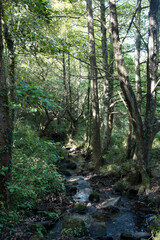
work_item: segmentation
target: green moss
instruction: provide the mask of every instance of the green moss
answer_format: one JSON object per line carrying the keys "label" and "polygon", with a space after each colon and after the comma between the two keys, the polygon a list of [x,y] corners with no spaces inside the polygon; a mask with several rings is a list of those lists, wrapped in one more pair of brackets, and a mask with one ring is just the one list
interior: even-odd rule
{"label": "green moss", "polygon": [[160,216],[159,215],[153,219],[150,224],[150,230],[154,236],[154,240],[159,240],[160,238]]}
{"label": "green moss", "polygon": [[128,188],[128,182],[125,180],[119,180],[115,185],[115,190],[122,193],[126,192],[126,191]]}
{"label": "green moss", "polygon": [[88,229],[85,222],[82,220],[78,218],[70,218],[72,219],[67,219],[63,222],[63,226],[62,226],[63,228],[61,232],[63,234],[68,235],[66,236],[82,237],[88,235]]}
{"label": "green moss", "polygon": [[85,204],[81,203],[77,203],[79,202],[75,203],[74,208],[73,207],[74,212],[81,213],[79,214],[84,214],[85,213],[87,208]]}

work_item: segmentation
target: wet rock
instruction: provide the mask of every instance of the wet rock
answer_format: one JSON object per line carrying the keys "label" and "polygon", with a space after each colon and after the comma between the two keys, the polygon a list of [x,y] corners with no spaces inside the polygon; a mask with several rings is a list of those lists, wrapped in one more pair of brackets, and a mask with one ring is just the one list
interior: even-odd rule
{"label": "wet rock", "polygon": [[66,177],[70,177],[71,175],[71,173],[69,171],[65,170],[60,172],[62,172],[62,175],[63,173]]}
{"label": "wet rock", "polygon": [[85,222],[81,219],[77,218],[71,218],[64,220],[64,221],[62,225],[62,229],[61,233],[64,234],[68,235],[69,236],[78,237],[82,237],[88,235],[88,229]]}
{"label": "wet rock", "polygon": [[91,225],[89,229],[89,232],[92,237],[98,237],[105,236],[107,231],[106,227],[104,223],[95,223]]}
{"label": "wet rock", "polygon": [[100,209],[97,213],[97,214],[92,217],[96,220],[95,221],[101,222],[105,222],[107,221],[112,217],[110,216],[119,212],[119,208],[115,206],[111,206],[109,207],[108,207],[104,209]]}
{"label": "wet rock", "polygon": [[112,198],[108,199],[100,204],[99,204],[98,208],[101,209],[106,209],[110,207],[115,207],[119,202],[121,198],[122,197],[114,197],[116,198]]}
{"label": "wet rock", "polygon": [[93,217],[95,221],[102,222],[106,222],[110,217],[108,213],[109,212],[103,212],[99,213],[95,215],[93,216],[95,217]]}
{"label": "wet rock", "polygon": [[96,192],[92,192],[89,196],[89,201],[92,202],[99,202],[100,200],[99,194]]}
{"label": "wet rock", "polygon": [[151,236],[151,234],[147,232],[141,232],[131,233],[125,232],[121,234],[120,239],[127,240],[139,240],[143,238],[144,239],[149,239]]}
{"label": "wet rock", "polygon": [[77,203],[79,202],[75,203],[73,210],[75,212],[81,214],[85,214],[86,212],[87,207],[86,204],[82,203]]}
{"label": "wet rock", "polygon": [[77,166],[76,164],[77,163],[71,162],[67,164],[67,169],[74,170],[78,167]]}
{"label": "wet rock", "polygon": [[109,214],[114,214],[119,212],[120,211],[118,207],[116,206],[109,206],[105,208],[106,213]]}
{"label": "wet rock", "polygon": [[137,185],[134,189],[134,187],[131,187],[127,192],[128,196],[131,198],[137,197],[138,192],[138,188]]}

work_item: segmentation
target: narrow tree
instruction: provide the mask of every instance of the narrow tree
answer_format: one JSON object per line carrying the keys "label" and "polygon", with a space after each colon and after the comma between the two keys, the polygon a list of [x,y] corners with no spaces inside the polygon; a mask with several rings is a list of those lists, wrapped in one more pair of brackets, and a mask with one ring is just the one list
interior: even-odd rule
{"label": "narrow tree", "polygon": [[92,0],[86,0],[87,6],[86,4],[87,14],[88,31],[89,41],[89,55],[90,59],[91,75],[91,81],[92,101],[92,141],[93,151],[92,158],[95,163],[95,166],[98,167],[102,164],[101,159],[101,153],[100,134],[100,128],[99,109],[98,89],[97,78],[97,69],[96,60],[95,45],[94,30],[93,15],[92,4]]}
{"label": "narrow tree", "polygon": [[140,30],[141,14],[141,0],[137,0],[137,6],[136,21],[136,39],[135,56],[135,79],[136,85],[137,99],[139,111],[141,112],[142,93],[141,85],[141,81],[140,66],[140,58],[141,42]]}
{"label": "narrow tree", "polygon": [[149,23],[149,34],[148,49],[147,72],[147,84],[146,107],[146,111],[144,123],[143,122],[139,111],[138,104],[135,94],[132,88],[130,83],[128,74],[125,65],[121,49],[119,36],[117,15],[116,6],[115,0],[109,0],[110,7],[110,11],[111,27],[113,43],[114,50],[117,70],[121,88],[125,98],[129,113],[131,117],[134,130],[136,138],[136,149],[134,157],[137,163],[139,172],[141,173],[142,179],[142,184],[138,192],[141,193],[148,190],[149,186],[149,178],[147,172],[149,167],[149,163],[150,151],[152,147],[152,143],[154,138],[156,134],[160,129],[160,125],[159,121],[155,118],[156,100],[156,94],[158,62],[158,51],[159,47],[158,36],[158,28],[159,30],[158,21],[158,9],[160,4],[159,0],[150,0]]}
{"label": "narrow tree", "polygon": [[10,178],[11,166],[11,138],[9,120],[9,115],[8,98],[8,94],[6,81],[4,65],[3,58],[3,47],[2,26],[2,15],[3,9],[2,0],[0,2],[0,184],[0,194],[6,198],[7,190],[7,182],[8,182]]}

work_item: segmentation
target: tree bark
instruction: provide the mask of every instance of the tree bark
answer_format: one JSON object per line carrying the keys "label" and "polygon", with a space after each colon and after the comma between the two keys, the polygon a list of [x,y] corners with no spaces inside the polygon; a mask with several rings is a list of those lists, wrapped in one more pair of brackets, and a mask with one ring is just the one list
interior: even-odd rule
{"label": "tree bark", "polygon": [[[140,65],[140,59],[141,41],[140,29],[141,15],[141,0],[137,0],[137,10],[135,18],[136,22],[136,34],[135,59],[135,74],[136,92],[138,108],[139,112],[141,112],[142,94],[141,80]],[[133,157],[134,145],[135,137],[136,136],[132,135],[132,122],[130,116],[129,118],[129,129],[127,145],[127,152],[126,156],[128,160],[129,159]]]}
{"label": "tree bark", "polygon": [[136,85],[137,99],[139,112],[141,112],[142,93],[141,83],[140,66],[140,57],[141,41],[140,30],[141,14],[141,0],[137,0],[137,4],[138,8],[136,15],[136,40],[135,57],[135,79]]}
{"label": "tree bark", "polygon": [[145,132],[144,136],[145,142],[145,150],[146,168],[150,167],[149,166],[149,154],[152,147],[152,143],[155,136],[156,121],[155,117],[156,103],[156,88],[155,88],[158,78],[158,67],[159,45],[159,31],[158,12],[160,1],[158,0],[151,0],[150,4],[149,21],[149,32],[148,49],[147,70],[147,95],[146,104],[145,125]]}
{"label": "tree bark", "polygon": [[101,152],[100,133],[100,128],[99,109],[98,89],[97,78],[97,67],[96,63],[95,44],[94,32],[93,15],[92,4],[92,0],[86,0],[87,18],[88,27],[89,45],[89,55],[90,59],[91,75],[91,80],[92,100],[92,143],[93,149],[92,158],[95,163],[95,166],[98,168],[102,163]]}
{"label": "tree bark", "polygon": [[[105,0],[100,0],[101,21],[101,33],[102,53],[103,59],[104,79],[104,91],[103,104],[104,102],[103,115],[102,134],[102,138],[101,136],[102,142],[102,150],[103,152],[107,152],[108,149],[110,144],[111,133],[110,130],[112,129],[111,126],[111,108],[108,106],[110,106],[113,89],[112,86],[112,80],[109,67],[108,60],[107,38],[106,33],[106,29],[105,24],[106,26],[105,9]],[[109,119],[110,117],[110,121]]]}
{"label": "tree bark", "polygon": [[2,5],[2,0],[0,2],[0,184],[0,194],[2,194],[6,199],[7,195],[7,183],[10,179],[11,167],[11,141],[12,143],[11,135],[11,131],[9,121],[9,111],[8,100],[7,87],[5,73],[3,58],[3,47],[2,26],[2,10],[3,12]]}
{"label": "tree bark", "polygon": [[155,90],[153,93],[157,79],[158,55],[158,23],[157,19],[159,3],[159,0],[151,0],[150,4],[149,23],[148,63],[147,66],[147,94],[146,113],[144,125],[141,117],[135,95],[129,81],[129,77],[125,66],[120,44],[116,6],[115,0],[109,0],[110,8],[110,13],[112,33],[113,43],[114,50],[117,70],[121,88],[125,98],[129,113],[131,117],[136,137],[137,145],[136,150],[134,155],[134,159],[136,160],[142,176],[142,186],[138,192],[141,193],[148,190],[149,184],[149,179],[148,175],[146,171],[148,167],[149,159],[149,155],[154,137],[153,132],[155,133],[154,129],[156,128],[155,113],[155,109],[156,97]]}

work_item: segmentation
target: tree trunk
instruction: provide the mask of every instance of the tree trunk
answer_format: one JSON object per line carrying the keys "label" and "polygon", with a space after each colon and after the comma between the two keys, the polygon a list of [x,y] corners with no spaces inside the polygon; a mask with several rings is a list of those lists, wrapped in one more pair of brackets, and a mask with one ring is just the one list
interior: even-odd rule
{"label": "tree trunk", "polygon": [[115,0],[110,0],[110,13],[112,33],[113,43],[114,50],[117,70],[121,88],[125,98],[129,113],[131,117],[136,137],[136,141],[137,145],[135,153],[134,158],[137,162],[140,172],[142,176],[142,186],[140,189],[139,193],[141,193],[148,190],[149,184],[149,178],[146,170],[148,166],[149,154],[151,149],[152,143],[154,137],[152,133],[155,133],[154,129],[154,125],[157,125],[155,119],[155,91],[153,92],[155,86],[157,74],[158,58],[158,25],[157,16],[159,4],[159,0],[151,0],[150,5],[150,12],[149,16],[150,20],[149,35],[148,59],[147,88],[147,98],[146,109],[145,124],[143,125],[135,95],[129,81],[129,77],[125,66],[120,44],[118,28],[118,24],[116,7]]}
{"label": "tree trunk", "polygon": [[90,146],[91,142],[91,120],[92,116],[91,111],[90,94],[91,90],[90,77],[89,70],[88,73],[88,81],[87,96],[87,116],[86,131],[86,141],[88,142],[88,146]]}
{"label": "tree trunk", "polygon": [[72,95],[71,80],[71,75],[70,60],[70,56],[68,53],[68,86],[69,100],[69,104],[70,112],[72,112]]}
{"label": "tree trunk", "polygon": [[[137,5],[136,22],[136,39],[135,56],[135,77],[136,89],[137,99],[138,109],[140,113],[141,111],[142,93],[141,82],[140,65],[140,59],[141,41],[140,31],[141,5],[141,0],[137,0]],[[129,159],[133,157],[133,156],[132,152],[136,149],[134,149],[134,143],[135,139],[134,132],[132,136],[132,122],[130,116],[129,119],[129,129],[127,145],[127,151],[126,158]]]}
{"label": "tree trunk", "polygon": [[93,149],[92,158],[95,163],[95,166],[98,167],[102,164],[101,153],[100,133],[100,128],[99,109],[98,89],[97,78],[97,68],[96,63],[95,44],[94,32],[93,15],[92,4],[92,0],[86,0],[87,6],[86,4],[87,12],[88,31],[89,41],[89,54],[90,58],[91,76],[91,80],[92,100],[92,143]]}
{"label": "tree trunk", "polygon": [[158,12],[160,1],[158,0],[151,0],[150,4],[149,21],[149,32],[148,49],[147,70],[147,100],[146,104],[145,125],[145,131],[144,135],[145,145],[145,151],[146,149],[145,158],[146,167],[148,170],[149,164],[149,155],[148,150],[150,150],[152,145],[153,140],[155,135],[155,131],[156,123],[155,119],[156,101],[156,85],[158,78],[158,66],[159,46],[159,31]]}
{"label": "tree trunk", "polygon": [[11,167],[11,143],[12,143],[10,127],[9,122],[9,110],[8,103],[7,86],[6,82],[4,65],[3,60],[3,48],[2,27],[2,1],[0,1],[0,184],[0,195],[2,194],[6,199],[7,195],[7,183],[10,179]]}
{"label": "tree trunk", "polygon": [[140,27],[140,22],[141,18],[140,20],[141,14],[141,0],[137,0],[138,10],[137,9],[136,20],[136,40],[135,57],[135,80],[136,84],[137,100],[139,112],[141,112],[142,93],[141,84],[140,67],[140,54],[141,44]]}
{"label": "tree trunk", "polygon": [[[105,151],[108,151],[109,147],[110,147],[112,131],[113,127],[114,113],[113,115],[114,107],[112,98],[113,96],[113,81],[114,65],[114,54],[113,49],[110,49],[109,52],[109,95],[108,93],[109,97],[109,103],[108,116],[109,114],[108,118],[108,122],[106,134],[106,142]],[[110,43],[112,46],[112,40],[110,35]]]}
{"label": "tree trunk", "polygon": [[102,142],[102,151],[105,152],[107,147],[106,145],[108,136],[108,134],[107,132],[109,128],[109,114],[110,96],[110,85],[109,76],[108,57],[107,43],[106,30],[106,26],[105,28],[106,23],[105,12],[105,2],[104,0],[100,0],[101,21],[101,34],[102,52],[103,60],[104,78],[104,91],[103,103],[104,105],[103,110],[103,114],[102,133],[102,138],[101,136]]}

